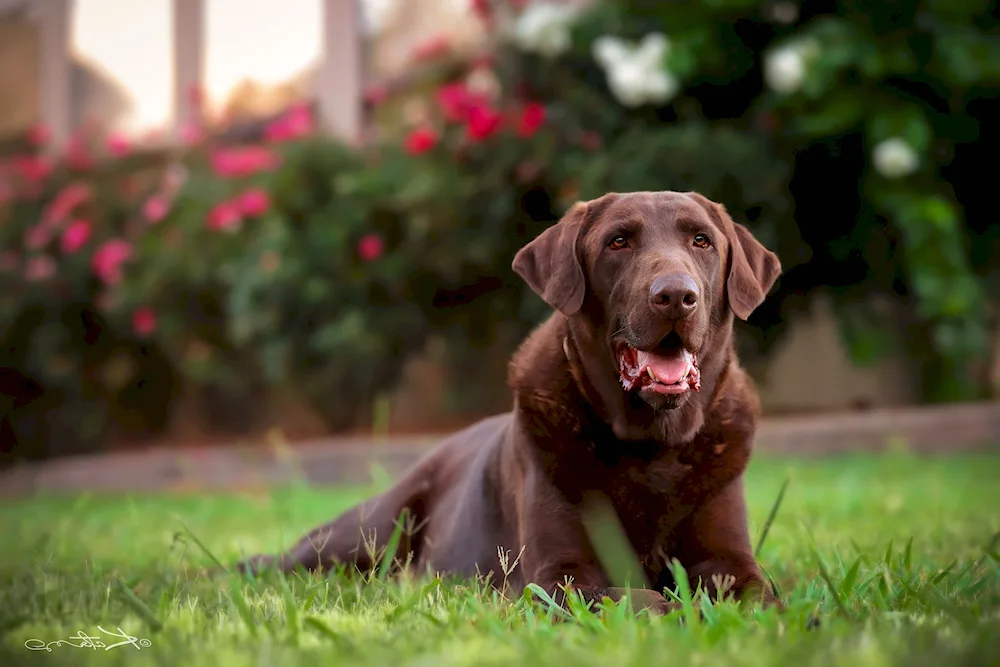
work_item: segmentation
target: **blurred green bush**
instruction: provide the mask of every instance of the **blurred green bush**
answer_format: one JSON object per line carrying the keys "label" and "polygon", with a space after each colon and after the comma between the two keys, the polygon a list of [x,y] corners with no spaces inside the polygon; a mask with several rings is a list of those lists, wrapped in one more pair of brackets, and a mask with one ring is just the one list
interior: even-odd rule
{"label": "blurred green bush", "polygon": [[423,51],[424,85],[400,92],[370,89],[383,138],[353,149],[314,131],[310,108],[296,105],[249,143],[197,140],[163,151],[145,151],[118,138],[77,138],[57,157],[45,151],[44,127],[7,146],[0,167],[0,391],[7,417],[5,439],[49,443],[48,453],[100,448],[112,425],[142,432],[163,428],[180,384],[202,386],[217,419],[244,422],[266,386],[294,385],[335,431],[355,424],[377,395],[398,383],[403,366],[436,333],[448,337],[459,377],[467,370],[470,349],[501,336],[514,342],[548,312],[509,270],[514,251],[552,222],[574,201],[612,191],[652,189],[697,190],[724,204],[782,257],[785,273],[773,294],[741,332],[745,355],[766,354],[811,293],[825,290],[837,306],[845,342],[859,364],[902,349],[920,364],[926,400],[975,399],[989,390],[983,371],[997,289],[1000,230],[990,196],[1000,113],[1000,17],[990,2],[764,2],[753,0],[670,3],[647,1],[596,2],[578,10],[542,3],[472,2],[492,37],[484,53],[458,58],[445,47]]}

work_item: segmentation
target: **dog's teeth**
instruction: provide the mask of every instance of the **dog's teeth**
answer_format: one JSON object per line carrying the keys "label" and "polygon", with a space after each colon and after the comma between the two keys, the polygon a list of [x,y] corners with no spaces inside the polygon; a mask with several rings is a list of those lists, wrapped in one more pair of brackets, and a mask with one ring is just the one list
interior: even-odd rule
{"label": "dog's teeth", "polygon": [[656,383],[657,379],[651,368],[652,367],[647,366],[647,371],[651,379]]}

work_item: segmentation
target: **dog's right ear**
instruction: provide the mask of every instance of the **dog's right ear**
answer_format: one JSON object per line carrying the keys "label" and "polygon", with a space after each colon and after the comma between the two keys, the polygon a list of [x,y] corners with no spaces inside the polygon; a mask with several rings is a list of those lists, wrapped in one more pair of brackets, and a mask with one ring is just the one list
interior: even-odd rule
{"label": "dog's right ear", "polygon": [[551,307],[568,316],[578,313],[583,305],[586,289],[586,281],[577,245],[589,212],[590,202],[576,202],[557,224],[551,226],[517,252],[513,260],[512,268],[527,284],[537,294]]}

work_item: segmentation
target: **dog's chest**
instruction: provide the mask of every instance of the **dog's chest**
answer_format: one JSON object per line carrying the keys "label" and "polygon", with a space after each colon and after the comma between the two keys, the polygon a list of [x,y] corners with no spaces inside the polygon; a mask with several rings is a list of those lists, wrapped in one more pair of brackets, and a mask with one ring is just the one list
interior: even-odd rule
{"label": "dog's chest", "polygon": [[731,447],[708,444],[707,448],[701,446],[694,455],[680,451],[669,452],[651,461],[620,459],[614,465],[598,466],[598,474],[594,476],[595,491],[606,497],[614,508],[616,517],[640,559],[655,558],[658,554],[664,556],[674,550],[679,526],[742,472],[744,457],[738,446]]}

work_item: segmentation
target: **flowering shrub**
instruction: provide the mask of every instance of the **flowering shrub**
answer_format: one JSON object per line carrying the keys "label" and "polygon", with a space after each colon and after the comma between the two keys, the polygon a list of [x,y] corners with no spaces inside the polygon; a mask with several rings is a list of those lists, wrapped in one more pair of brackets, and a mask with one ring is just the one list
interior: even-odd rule
{"label": "flowering shrub", "polygon": [[[987,196],[987,140],[997,128],[1000,64],[996,19],[976,16],[973,3],[824,14],[816,3],[720,1],[709,3],[596,2],[583,6],[481,0],[471,6],[491,32],[490,50],[462,60],[443,38],[421,45],[413,58],[431,73],[429,88],[395,94],[382,87],[365,95],[387,128],[382,140],[357,150],[320,135],[307,105],[295,106],[263,130],[259,141],[230,146],[210,139],[201,127],[184,127],[182,145],[166,152],[143,151],[119,137],[74,140],[55,158],[41,151],[47,132],[37,127],[0,162],[0,325],[5,333],[3,393],[18,405],[41,405],[19,429],[51,423],[92,445],[141,406],[154,411],[140,420],[151,429],[162,425],[177,382],[201,385],[245,409],[260,386],[290,385],[311,401],[334,430],[356,422],[374,395],[396,383],[404,363],[434,333],[449,336],[452,357],[498,336],[514,343],[548,311],[509,269],[514,252],[577,200],[612,191],[652,189],[697,190],[722,203],[782,257],[786,274],[741,334],[749,352],[767,352],[809,293],[825,290],[837,303],[845,340],[859,362],[901,347],[921,360],[928,399],[972,397],[984,389],[975,362],[985,356],[988,307],[1000,237]],[[463,396],[476,392],[468,364],[459,365]]]}

